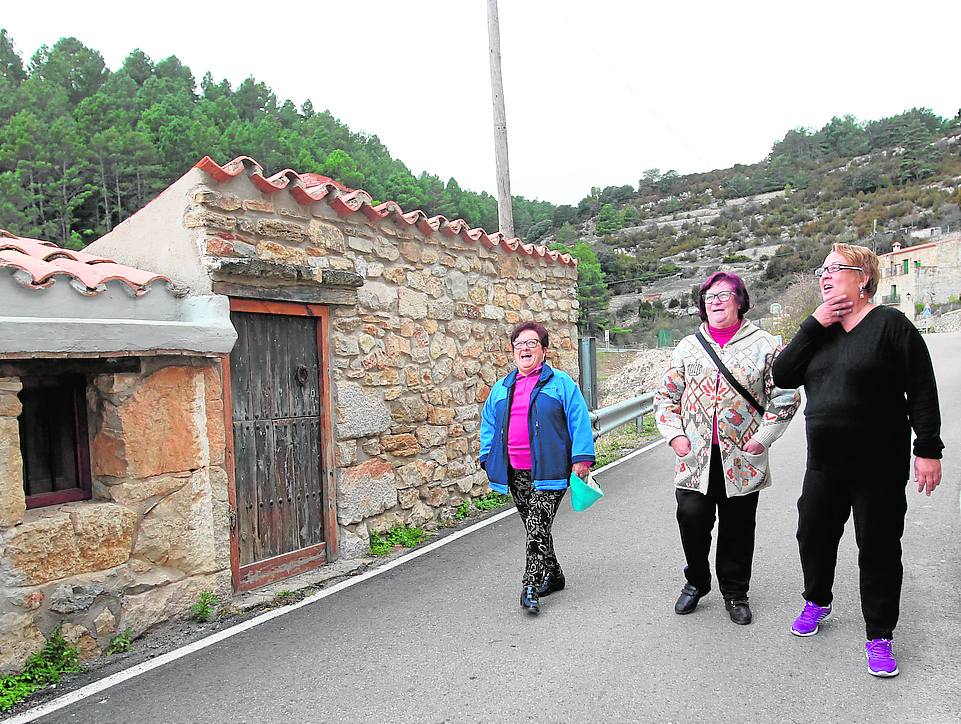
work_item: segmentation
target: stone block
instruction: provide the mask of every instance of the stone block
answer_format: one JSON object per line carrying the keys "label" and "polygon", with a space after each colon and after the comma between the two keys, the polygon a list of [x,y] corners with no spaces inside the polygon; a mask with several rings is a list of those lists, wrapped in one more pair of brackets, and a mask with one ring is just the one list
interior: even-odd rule
{"label": "stone block", "polygon": [[136,391],[116,408],[121,430],[102,428],[94,439],[92,461],[95,475],[148,477],[200,468],[208,463],[203,370],[186,367],[166,367],[147,377]]}
{"label": "stone block", "polygon": [[395,475],[393,466],[381,460],[370,460],[357,466],[344,470],[337,488],[337,515],[342,526],[360,522],[367,518],[382,513],[397,504],[397,491],[395,485]]}
{"label": "stone block", "polygon": [[22,405],[16,392],[10,391],[0,391],[0,418],[5,417],[15,418],[19,417],[22,412]]}
{"label": "stone block", "polygon": [[357,294],[358,304],[361,310],[368,310],[376,312],[384,311],[388,312],[392,311],[397,303],[398,298],[397,291],[388,285],[381,282],[368,282],[357,290]]}
{"label": "stone block", "polygon": [[242,202],[242,206],[245,211],[264,213],[274,213],[274,206],[272,202],[268,200],[247,199]]}
{"label": "stone block", "polygon": [[369,547],[369,535],[366,526],[360,525],[354,528],[340,527],[338,538],[338,551],[341,558],[351,559],[356,558],[365,557],[370,554]]}
{"label": "stone block", "polygon": [[101,650],[91,632],[84,626],[72,623],[65,623],[62,627],[61,632],[65,641],[69,644],[75,646],[78,652],[78,657],[81,662],[88,661],[101,654]]}
{"label": "stone block", "polygon": [[408,433],[393,435],[384,435],[381,439],[381,443],[383,451],[401,457],[416,455],[420,450],[417,437],[414,434]]}
{"label": "stone block", "polygon": [[102,636],[106,636],[116,631],[116,627],[117,619],[109,609],[105,608],[94,620],[94,626],[98,635]]}
{"label": "stone block", "polygon": [[341,383],[337,387],[337,437],[342,440],[378,434],[387,430],[391,423],[390,413],[383,401],[375,395],[365,394],[359,385]]}
{"label": "stone block", "polygon": [[294,221],[288,221],[277,219],[261,219],[256,222],[256,232],[262,236],[287,242],[302,242],[308,238],[307,232],[301,224]]}
{"label": "stone block", "polygon": [[370,254],[373,250],[373,241],[369,239],[361,237],[349,236],[347,239],[347,247],[364,254]]}
{"label": "stone block", "polygon": [[118,483],[107,487],[107,493],[113,501],[130,508],[137,508],[143,503],[150,504],[159,498],[163,498],[184,487],[190,480],[191,474],[186,472],[171,475],[129,480],[125,479]]}
{"label": "stone block", "polygon": [[197,601],[202,591],[210,591],[223,600],[230,594],[230,571],[210,575],[191,577],[137,594],[123,596],[122,602],[120,630],[130,628],[134,637],[139,636],[151,626],[184,613]]}
{"label": "stone block", "polygon": [[15,585],[36,585],[86,572],[105,570],[124,563],[129,558],[137,515],[129,509],[110,503],[85,503],[71,505],[55,511],[42,513],[33,518],[29,518],[8,533],[5,539],[4,557],[0,563],[0,582]]}
{"label": "stone block", "polygon": [[427,419],[427,404],[424,400],[417,398],[407,398],[405,399],[393,401],[390,406],[390,411],[392,421],[400,424],[421,422]]}
{"label": "stone block", "polygon": [[0,675],[18,672],[22,670],[28,657],[42,648],[46,639],[33,622],[33,618],[29,614],[8,613],[0,615]]}
{"label": "stone block", "polygon": [[357,444],[356,440],[337,441],[336,464],[337,467],[348,467],[354,465],[357,461]]}
{"label": "stone block", "polygon": [[429,405],[427,411],[427,422],[431,424],[441,426],[448,425],[454,420],[454,412],[453,408],[433,405]]}
{"label": "stone block", "polygon": [[346,244],[343,232],[334,225],[313,218],[309,223],[307,229],[307,235],[311,243],[320,247],[342,252],[346,250]]}
{"label": "stone block", "polygon": [[417,487],[431,481],[437,466],[435,462],[427,460],[416,460],[397,469],[397,487],[402,488]]}
{"label": "stone block", "polygon": [[456,303],[454,311],[456,316],[471,319],[479,319],[481,315],[481,311],[479,307],[475,305],[466,303]]}
{"label": "stone block", "polygon": [[230,215],[213,212],[206,209],[196,209],[187,213],[184,218],[184,223],[186,228],[206,228],[230,231],[237,227],[237,219]]}
{"label": "stone block", "polygon": [[427,295],[421,292],[415,291],[406,287],[402,287],[398,289],[398,313],[403,317],[407,317],[413,319],[424,319],[427,315]]}
{"label": "stone block", "polygon": [[454,301],[443,297],[442,299],[432,300],[428,303],[428,315],[432,318],[438,320],[453,320],[454,316]]}
{"label": "stone block", "polygon": [[63,614],[76,613],[89,609],[99,595],[106,591],[102,584],[90,582],[92,583],[65,583],[56,587],[49,597],[49,609],[54,612]]}
{"label": "stone block", "polygon": [[215,559],[218,543],[214,536],[213,501],[208,477],[205,470],[194,473],[188,484],[164,498],[151,508],[141,521],[133,557],[157,565],[176,569],[190,575],[201,573],[211,573],[217,569]]}
{"label": "stone block", "polygon": [[441,446],[446,442],[448,435],[448,430],[445,426],[423,425],[417,430],[416,435],[418,442],[425,448],[431,448]]}
{"label": "stone block", "polygon": [[296,266],[309,266],[310,262],[308,254],[306,250],[301,248],[270,240],[265,240],[257,243],[257,256],[261,259],[272,262]]}
{"label": "stone block", "polygon": [[419,491],[415,488],[406,488],[398,491],[398,499],[401,508],[406,510],[412,508],[419,499]]}
{"label": "stone block", "polygon": [[465,456],[468,454],[468,443],[466,438],[456,438],[448,441],[447,450],[448,458],[455,458]]}
{"label": "stone block", "polygon": [[0,417],[0,528],[16,525],[23,519],[26,508],[22,475],[23,465],[20,448],[19,423],[15,417]]}
{"label": "stone block", "polygon": [[378,257],[390,261],[396,261],[400,255],[396,244],[382,238],[378,238],[374,240],[373,253]]}

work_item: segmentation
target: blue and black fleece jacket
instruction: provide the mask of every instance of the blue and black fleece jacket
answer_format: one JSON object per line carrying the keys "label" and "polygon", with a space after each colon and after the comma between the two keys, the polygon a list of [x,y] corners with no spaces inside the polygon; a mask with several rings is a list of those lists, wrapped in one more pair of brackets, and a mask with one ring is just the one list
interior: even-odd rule
{"label": "blue and black fleece jacket", "polygon": [[[533,483],[536,490],[562,490],[567,488],[573,463],[585,461],[595,462],[595,450],[588,408],[580,389],[569,375],[544,363],[537,383],[532,391],[528,416]],[[483,408],[480,432],[480,462],[487,474],[492,489],[503,494],[507,494],[509,463],[507,442],[509,420],[517,369],[494,384]]]}

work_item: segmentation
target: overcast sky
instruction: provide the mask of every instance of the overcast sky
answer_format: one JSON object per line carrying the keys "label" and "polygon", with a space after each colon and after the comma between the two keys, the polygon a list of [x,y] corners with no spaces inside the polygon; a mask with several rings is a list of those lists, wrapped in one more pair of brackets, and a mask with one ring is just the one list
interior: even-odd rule
{"label": "overcast sky", "polygon": [[[961,3],[956,0],[757,2],[631,2],[627,0],[500,0],[499,6],[513,193],[560,203],[575,203],[594,186],[633,184],[648,167],[692,172],[760,161],[789,128],[802,126],[818,128],[837,114],[872,120],[919,105],[953,117],[961,106],[958,40]],[[5,3],[0,19],[26,61],[40,45],[71,35],[100,52],[113,70],[138,46],[156,61],[175,54],[200,78],[207,71],[236,85],[250,74],[269,85],[279,97],[330,111],[354,130],[374,133],[416,173],[426,170],[471,189],[495,192],[486,0],[369,0],[362,2],[82,2]]]}

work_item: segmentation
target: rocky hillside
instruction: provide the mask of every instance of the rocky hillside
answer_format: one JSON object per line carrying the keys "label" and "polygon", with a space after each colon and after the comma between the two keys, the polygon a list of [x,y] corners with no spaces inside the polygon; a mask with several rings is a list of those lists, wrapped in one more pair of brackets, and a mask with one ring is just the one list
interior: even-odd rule
{"label": "rocky hillside", "polygon": [[672,329],[675,338],[688,331],[696,320],[691,317],[692,288],[714,269],[730,269],[746,277],[755,303],[755,317],[765,315],[768,308],[800,274],[808,274],[819,263],[833,242],[863,243],[885,253],[896,240],[908,247],[940,232],[961,227],[961,118],[945,120],[921,108],[894,117],[862,124],[851,117],[837,118],[816,133],[802,129],[790,131],[761,163],[682,177],[672,172],[646,171],[638,186],[595,189],[565,224],[546,233],[544,243],[586,241],[595,253],[611,294],[605,322],[608,328],[627,330],[616,334],[619,344],[653,344],[655,329]]}

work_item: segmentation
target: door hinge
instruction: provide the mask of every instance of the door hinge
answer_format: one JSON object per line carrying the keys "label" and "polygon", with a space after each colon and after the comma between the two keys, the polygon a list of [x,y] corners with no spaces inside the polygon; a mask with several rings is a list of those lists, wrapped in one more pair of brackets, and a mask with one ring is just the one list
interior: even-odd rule
{"label": "door hinge", "polygon": [[235,531],[237,528],[238,516],[236,510],[230,509],[228,515],[228,522],[230,530]]}

